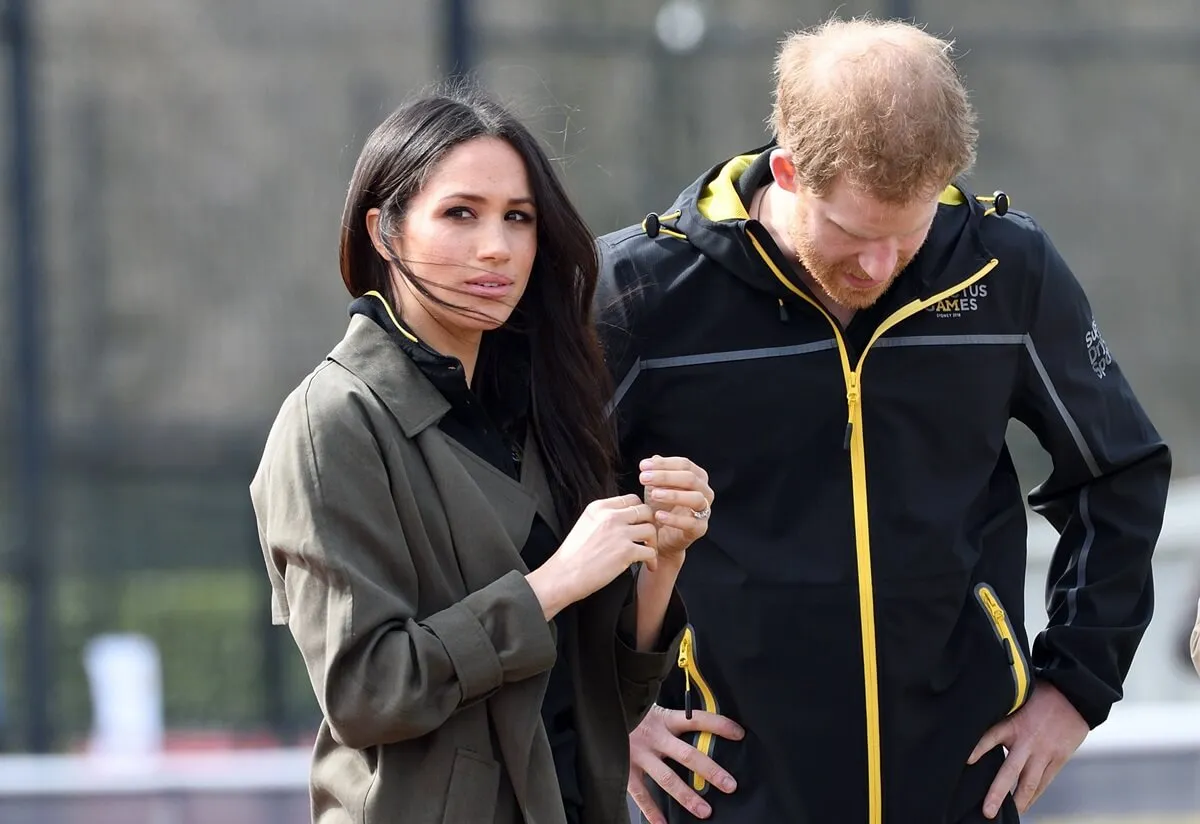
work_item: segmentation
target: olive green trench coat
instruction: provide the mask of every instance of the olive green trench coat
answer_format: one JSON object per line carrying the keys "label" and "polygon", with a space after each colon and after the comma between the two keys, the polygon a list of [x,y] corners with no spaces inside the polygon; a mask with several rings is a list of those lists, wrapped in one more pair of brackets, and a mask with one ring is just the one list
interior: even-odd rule
{"label": "olive green trench coat", "polygon": [[[437,424],[450,405],[399,347],[372,320],[356,315],[340,345],[287,397],[269,435],[251,490],[270,585],[274,621],[288,626],[303,657],[322,715],[311,770],[312,818],[320,824],[503,824],[522,820],[536,824],[563,824],[564,813],[540,709],[556,650],[555,634],[526,580],[521,551],[537,511],[561,539],[566,530],[553,508],[546,474],[531,440],[527,445],[519,484],[445,435]],[[626,822],[627,734],[652,703],[673,661],[686,617],[677,594],[669,607],[658,651],[640,654],[633,649],[635,572],[630,571],[578,605],[578,631],[563,643],[573,677],[585,824]]]}

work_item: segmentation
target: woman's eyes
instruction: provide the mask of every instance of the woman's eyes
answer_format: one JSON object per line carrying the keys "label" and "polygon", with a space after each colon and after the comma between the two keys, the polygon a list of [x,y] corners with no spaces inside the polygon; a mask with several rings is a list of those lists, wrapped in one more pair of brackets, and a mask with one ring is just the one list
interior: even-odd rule
{"label": "woman's eyes", "polygon": [[[453,207],[445,211],[444,216],[458,220],[464,220],[476,217],[476,213],[468,207]],[[534,216],[529,212],[518,210],[512,210],[505,213],[504,219],[519,222],[533,222]]]}

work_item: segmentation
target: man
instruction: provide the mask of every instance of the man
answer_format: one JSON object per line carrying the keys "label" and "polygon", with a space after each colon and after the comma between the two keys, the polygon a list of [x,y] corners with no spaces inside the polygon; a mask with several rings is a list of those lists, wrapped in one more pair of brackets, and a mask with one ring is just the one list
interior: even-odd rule
{"label": "man", "polygon": [[[678,580],[693,622],[680,653],[680,670],[631,740],[630,794],[649,820],[853,824],[1016,821],[1115,702],[1152,610],[1151,555],[1161,526],[1171,459],[1106,346],[1085,295],[1043,230],[999,193],[985,199],[951,184],[973,164],[976,134],[972,109],[945,42],[903,23],[836,21],[788,37],[776,59],[775,143],[716,166],[683,192],[668,212],[601,239],[605,276],[597,312],[619,386],[613,405],[625,455],[687,454],[707,468],[721,509]],[[1029,500],[1062,533],[1049,579],[1049,625],[1028,648],[1023,615],[1026,526],[1021,490],[1004,440],[1011,417],[1026,423],[1053,458],[1054,470]]]}

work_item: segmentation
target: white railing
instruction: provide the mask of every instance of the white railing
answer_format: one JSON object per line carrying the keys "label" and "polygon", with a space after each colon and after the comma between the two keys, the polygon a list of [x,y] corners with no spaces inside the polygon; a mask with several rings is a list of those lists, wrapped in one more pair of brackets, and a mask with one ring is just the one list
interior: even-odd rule
{"label": "white railing", "polygon": [[84,755],[18,756],[0,757],[0,797],[61,795],[172,794],[203,792],[235,793],[305,790],[311,751],[307,749],[276,749],[198,753],[194,754],[168,753],[156,756],[117,758]]}
{"label": "white railing", "polygon": [[310,824],[307,779],[310,750],[282,749],[131,757],[116,759],[84,755],[0,757],[0,821],[4,824]]}

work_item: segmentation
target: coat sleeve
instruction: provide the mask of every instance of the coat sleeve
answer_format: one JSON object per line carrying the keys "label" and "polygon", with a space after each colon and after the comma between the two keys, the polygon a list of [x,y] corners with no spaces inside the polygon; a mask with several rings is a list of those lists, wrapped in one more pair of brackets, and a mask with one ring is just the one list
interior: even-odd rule
{"label": "coat sleeve", "polygon": [[651,651],[636,651],[637,587],[636,578],[629,598],[619,617],[616,641],[616,665],[627,729],[631,731],[638,725],[657,698],[661,686],[677,662],[679,646],[687,623],[686,609],[677,589],[673,592],[665,613],[659,639]]}
{"label": "coat sleeve", "polygon": [[357,749],[420,737],[438,728],[459,709],[489,697],[505,683],[524,679],[552,667],[556,656],[554,639],[539,602],[523,576],[515,570],[444,610],[418,617],[420,579],[405,539],[422,525],[405,521],[398,511],[368,410],[369,403],[354,395],[313,392],[311,383],[288,400],[275,424],[251,490],[261,541],[275,595],[274,620],[286,622],[302,654],[315,694],[335,740]]}
{"label": "coat sleeve", "polygon": [[1031,305],[1031,321],[1025,343],[1027,358],[1014,406],[1014,415],[1028,426],[1052,458],[1053,472],[1029,495],[1032,509],[1048,519],[1060,536],[1051,562],[1047,586],[1048,626],[1035,640],[1032,657],[1037,676],[1057,686],[1093,728],[1106,719],[1113,703],[1122,697],[1123,683],[1153,611],[1152,555],[1161,529],[1171,468],[1170,452],[1151,423],[1105,343],[1083,289],[1044,233],[1035,229],[1032,271],[1040,276]]}

